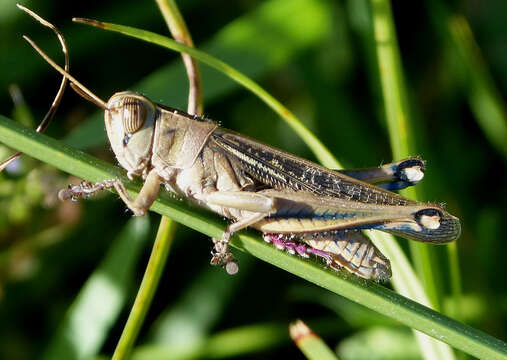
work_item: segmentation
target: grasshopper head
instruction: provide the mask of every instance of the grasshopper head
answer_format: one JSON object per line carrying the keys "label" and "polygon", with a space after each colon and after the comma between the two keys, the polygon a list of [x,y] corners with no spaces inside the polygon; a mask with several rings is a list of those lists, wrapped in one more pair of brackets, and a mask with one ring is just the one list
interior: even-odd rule
{"label": "grasshopper head", "polygon": [[110,142],[113,150],[120,165],[128,171],[129,177],[132,175],[141,175],[146,168],[150,159],[156,114],[157,111],[155,106],[148,98],[132,92],[127,91],[114,94],[107,103],[107,109],[105,112],[105,123],[108,136]]}

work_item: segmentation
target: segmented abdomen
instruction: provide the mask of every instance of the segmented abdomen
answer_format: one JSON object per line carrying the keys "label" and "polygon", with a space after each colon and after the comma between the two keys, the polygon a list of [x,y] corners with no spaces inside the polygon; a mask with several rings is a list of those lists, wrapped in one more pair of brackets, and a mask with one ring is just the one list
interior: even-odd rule
{"label": "segmented abdomen", "polygon": [[353,274],[366,279],[383,281],[388,280],[391,276],[391,269],[389,260],[359,231],[349,231],[345,232],[321,233],[310,235],[304,235],[300,237],[301,241],[318,251],[322,251],[328,253],[328,265],[333,268],[338,269],[344,268]]}

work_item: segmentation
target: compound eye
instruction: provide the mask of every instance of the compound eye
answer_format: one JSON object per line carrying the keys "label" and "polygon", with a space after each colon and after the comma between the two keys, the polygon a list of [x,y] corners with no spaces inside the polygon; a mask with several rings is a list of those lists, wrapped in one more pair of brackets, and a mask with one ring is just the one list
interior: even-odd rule
{"label": "compound eye", "polygon": [[132,134],[142,128],[146,119],[147,112],[145,106],[141,100],[133,98],[127,98],[123,104],[123,115],[122,117],[124,129],[127,134]]}

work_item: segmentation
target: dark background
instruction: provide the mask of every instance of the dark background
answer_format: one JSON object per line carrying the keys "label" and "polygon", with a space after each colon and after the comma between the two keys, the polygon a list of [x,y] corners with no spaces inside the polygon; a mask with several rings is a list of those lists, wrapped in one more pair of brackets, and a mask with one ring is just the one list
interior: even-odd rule
{"label": "dark background", "polygon": [[[462,220],[463,232],[458,245],[463,294],[462,311],[453,316],[500,339],[506,339],[507,286],[504,261],[507,249],[502,224],[506,216],[506,138],[501,135],[506,126],[505,95],[507,87],[507,3],[500,1],[409,2],[393,1],[393,9],[411,112],[417,124],[417,154],[429,162],[422,185],[426,201],[441,202]],[[367,1],[205,1],[191,0],[179,4],[197,47],[223,60],[253,78],[301,118],[346,167],[374,166],[392,160],[386,128]],[[233,279],[208,265],[211,242],[201,234],[179,227],[160,286],[138,341],[139,345],[161,344],[187,349],[226,330],[252,329],[251,335],[219,347],[234,356],[254,359],[301,355],[288,340],[285,327],[297,317],[308,321],[344,359],[361,358],[355,346],[375,349],[374,333],[389,334],[387,344],[401,351],[400,357],[392,350],[380,358],[419,358],[409,331],[248,255],[239,253],[241,273]],[[131,218],[118,198],[109,195],[75,203],[56,202],[56,191],[75,179],[24,156],[17,168],[0,176],[0,359],[30,359],[40,357],[59,335],[58,330],[77,295]],[[87,2],[28,2],[22,3],[61,28],[69,45],[71,73],[105,100],[116,91],[132,89],[168,106],[186,109],[187,87],[179,55],[146,43],[71,22],[71,17],[85,17],[138,27],[166,35],[168,31],[155,2],[123,1]],[[0,3],[0,106],[2,115],[27,121],[14,107],[8,89],[13,84],[19,86],[36,124],[44,116],[61,78],[22,40],[21,34],[29,35],[61,63],[58,42],[51,32],[17,9],[11,0]],[[206,115],[221,125],[315,161],[307,147],[265,104],[221,74],[202,66]],[[97,109],[68,89],[48,134],[114,163]],[[110,356],[119,337],[142,276],[160,216],[149,213],[150,227],[128,272],[129,285],[111,327],[99,335],[106,339],[99,352]],[[483,62],[468,64],[450,36],[450,20],[459,15],[468,21]],[[501,137],[496,146],[485,132],[478,109],[489,111],[478,76],[487,77],[503,110],[500,126],[493,125],[493,133]],[[448,260],[444,246],[435,250],[442,274],[441,293],[450,295]],[[161,331],[164,316],[172,316],[173,333]],[[111,295],[97,293],[94,302],[98,306]],[[2,147],[0,154],[5,158],[9,152]],[[248,349],[241,352],[238,343]]]}

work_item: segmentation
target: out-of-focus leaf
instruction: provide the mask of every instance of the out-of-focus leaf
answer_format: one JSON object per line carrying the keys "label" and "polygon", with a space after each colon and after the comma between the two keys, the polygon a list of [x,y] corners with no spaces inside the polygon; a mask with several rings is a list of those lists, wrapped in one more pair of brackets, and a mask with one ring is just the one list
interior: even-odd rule
{"label": "out-of-focus leaf", "polygon": [[149,226],[149,217],[132,218],[115,240],[100,266],[92,273],[69,309],[59,329],[49,344],[42,358],[47,359],[87,359],[97,354],[108,335],[111,328],[125,303],[127,291],[132,284],[132,280],[143,245],[148,238]]}
{"label": "out-of-focus leaf", "polygon": [[177,302],[158,317],[150,331],[150,341],[165,346],[173,351],[178,348],[184,348],[191,349],[203,343],[212,328],[221,317],[239,284],[247,274],[252,262],[248,257],[242,256],[240,260],[241,270],[238,274],[232,277],[224,271],[218,271],[214,268],[207,266],[189,286]]}
{"label": "out-of-focus leaf", "polygon": [[410,332],[404,329],[400,329],[380,327],[376,327],[355,334],[344,340],[338,345],[337,352],[342,360],[421,360],[422,358],[414,338]]}

